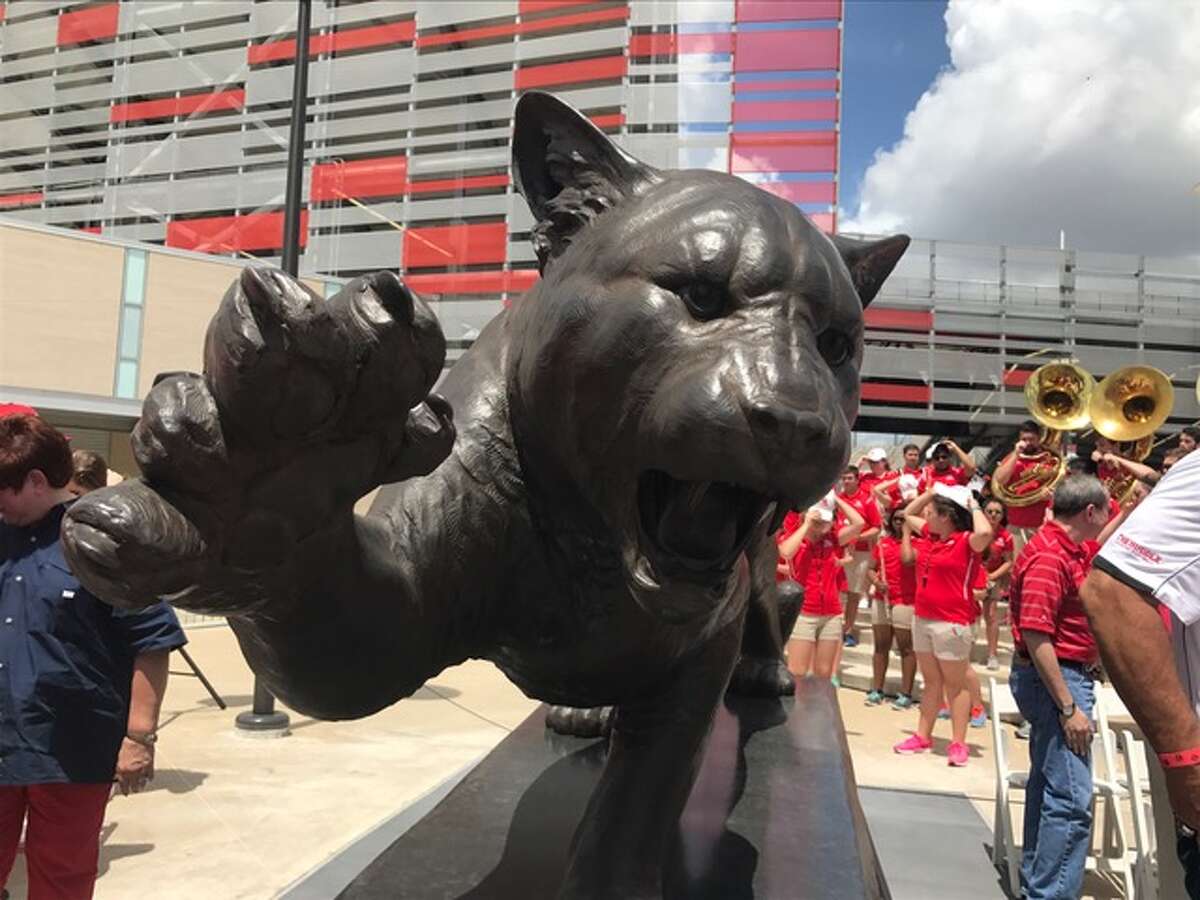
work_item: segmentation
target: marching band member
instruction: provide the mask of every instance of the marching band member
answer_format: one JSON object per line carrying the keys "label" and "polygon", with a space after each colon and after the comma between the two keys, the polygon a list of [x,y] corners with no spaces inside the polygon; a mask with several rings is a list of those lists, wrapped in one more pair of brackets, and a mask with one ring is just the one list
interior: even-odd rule
{"label": "marching band member", "polygon": [[1014,449],[1000,464],[994,475],[994,483],[1012,497],[1021,498],[1022,502],[1006,502],[1009,530],[1014,540],[1014,555],[1019,555],[1020,551],[1045,520],[1050,498],[1050,490],[1061,471],[1062,459],[1053,451],[1042,445],[1042,428],[1031,419],[1021,423]]}

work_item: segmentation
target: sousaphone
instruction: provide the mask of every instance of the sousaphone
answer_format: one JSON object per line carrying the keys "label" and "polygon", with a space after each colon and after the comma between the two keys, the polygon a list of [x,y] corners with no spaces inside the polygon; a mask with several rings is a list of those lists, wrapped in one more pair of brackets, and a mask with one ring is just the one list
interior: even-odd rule
{"label": "sousaphone", "polygon": [[[1153,448],[1154,434],[1166,421],[1173,407],[1174,390],[1167,375],[1158,369],[1150,366],[1133,365],[1122,368],[1110,374],[1098,384],[1092,394],[1087,410],[1096,433],[1120,444],[1119,455],[1139,463],[1148,456]],[[1119,502],[1124,503],[1133,489],[1136,479],[1123,469],[1117,469],[1101,479],[1111,495]]]}
{"label": "sousaphone", "polygon": [[1043,426],[1042,449],[1030,457],[1037,462],[1007,484],[1000,484],[994,474],[992,480],[992,494],[1008,506],[1022,507],[1033,505],[1046,499],[1065,474],[1066,460],[1061,447],[1063,433],[1086,426],[1089,420],[1088,408],[1095,386],[1095,380],[1085,369],[1068,361],[1058,361],[1041,366],[1031,374],[1025,385],[1026,404],[1031,417]]}

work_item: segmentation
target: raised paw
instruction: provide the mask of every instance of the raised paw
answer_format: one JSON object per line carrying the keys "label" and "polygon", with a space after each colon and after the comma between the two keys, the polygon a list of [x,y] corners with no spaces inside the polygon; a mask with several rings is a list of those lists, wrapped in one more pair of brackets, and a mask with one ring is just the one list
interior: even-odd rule
{"label": "raised paw", "polygon": [[729,687],[730,692],[744,696],[775,697],[795,694],[795,681],[783,660],[776,658],[763,658],[742,655],[734,670]]}
{"label": "raised paw", "polygon": [[145,477],[84,497],[69,510],[64,527],[64,548],[82,583],[115,605],[138,607],[164,595],[184,608],[227,613],[249,612],[289,592],[284,580],[290,563],[311,539],[350,522],[353,503],[377,485],[429,473],[450,453],[455,433],[449,404],[429,391],[443,368],[445,345],[439,325],[427,307],[388,272],[355,278],[328,301],[276,269],[246,268],[226,293],[207,331],[204,375],[182,372],[161,375],[147,397],[131,443]]}
{"label": "raised paw", "polygon": [[558,734],[585,738],[604,737],[610,733],[613,719],[614,707],[608,706],[585,708],[553,705],[548,708],[546,716],[546,727]]}

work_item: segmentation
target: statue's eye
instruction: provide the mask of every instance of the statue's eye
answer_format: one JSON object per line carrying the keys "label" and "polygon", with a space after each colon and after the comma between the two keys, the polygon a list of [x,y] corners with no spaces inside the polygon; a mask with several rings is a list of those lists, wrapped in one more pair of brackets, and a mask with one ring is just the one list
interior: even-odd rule
{"label": "statue's eye", "polygon": [[854,343],[846,333],[835,329],[828,329],[819,335],[817,342],[819,352],[831,368],[838,368],[850,360],[854,351]]}
{"label": "statue's eye", "polygon": [[728,304],[728,294],[723,287],[710,282],[698,281],[679,286],[675,292],[681,297],[694,317],[700,320],[708,320],[719,317],[726,312]]}

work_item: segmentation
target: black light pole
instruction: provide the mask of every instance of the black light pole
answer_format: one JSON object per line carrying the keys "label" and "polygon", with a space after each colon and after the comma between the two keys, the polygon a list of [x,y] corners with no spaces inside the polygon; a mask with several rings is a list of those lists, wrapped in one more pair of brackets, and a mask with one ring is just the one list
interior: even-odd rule
{"label": "black light pole", "polygon": [[[295,278],[298,274],[300,241],[300,213],[304,164],[304,147],[311,6],[311,0],[298,0],[298,16],[292,104],[286,177],[282,266],[284,271]],[[252,711],[238,714],[236,718],[236,728],[250,733],[278,735],[287,734],[289,719],[287,713],[276,711],[274,697],[257,676],[254,680]]]}

